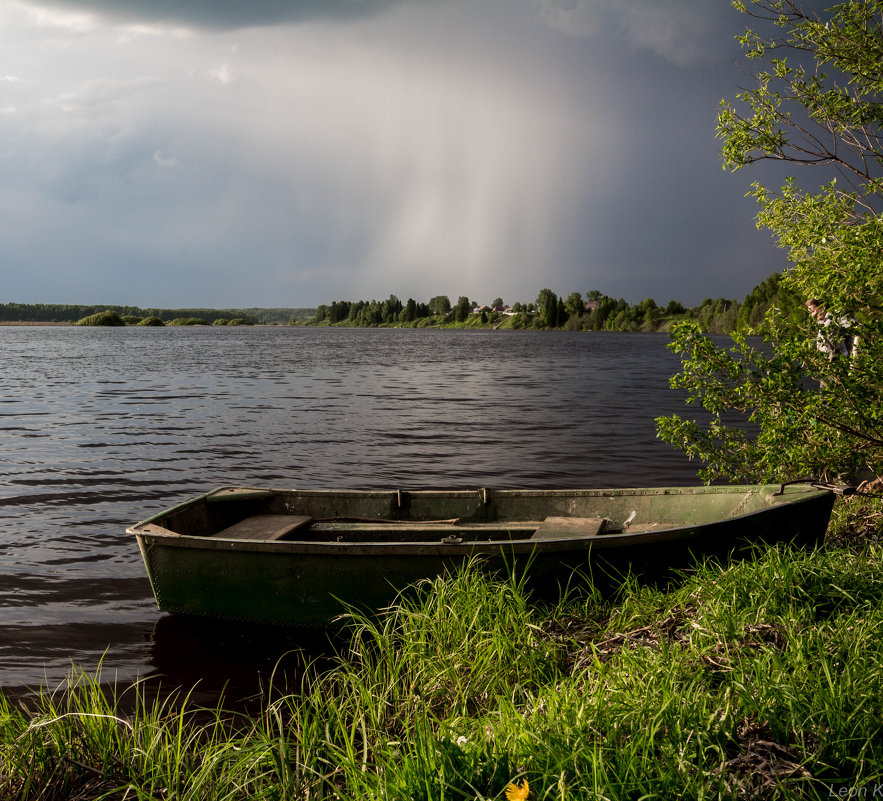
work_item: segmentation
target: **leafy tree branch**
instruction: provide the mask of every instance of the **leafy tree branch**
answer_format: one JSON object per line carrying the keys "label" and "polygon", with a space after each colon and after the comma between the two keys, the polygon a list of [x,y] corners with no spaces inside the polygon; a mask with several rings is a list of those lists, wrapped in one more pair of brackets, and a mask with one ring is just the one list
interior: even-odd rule
{"label": "leafy tree branch", "polygon": [[[673,387],[686,391],[689,403],[702,408],[698,421],[682,420],[678,415],[657,420],[659,436],[705,464],[699,473],[703,479],[759,480],[792,479],[809,473],[824,479],[856,479],[883,475],[883,217],[883,6],[876,0],[843,1],[820,16],[806,11],[797,0],[755,0],[749,4],[733,3],[761,27],[739,37],[748,59],[759,64],[755,88],[738,94],[739,105],[723,100],[718,119],[724,167],[734,171],[763,160],[780,160],[803,170],[810,165],[823,182],[814,188],[801,187],[793,176],[776,192],[754,182],[750,191],[759,204],[758,226],[769,230],[788,254],[791,266],[781,278],[782,298],[817,299],[822,305],[799,316],[780,302],[771,304],[763,320],[748,319],[731,349],[715,344],[689,322],[673,329],[671,348],[682,357],[682,372],[671,379]],[[763,333],[766,342],[759,345],[748,339],[748,333]]]}

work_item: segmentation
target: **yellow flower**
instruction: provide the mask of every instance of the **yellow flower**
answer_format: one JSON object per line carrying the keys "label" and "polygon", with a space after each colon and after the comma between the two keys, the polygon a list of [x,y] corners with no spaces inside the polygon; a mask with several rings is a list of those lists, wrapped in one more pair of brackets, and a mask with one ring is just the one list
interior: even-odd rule
{"label": "yellow flower", "polygon": [[505,794],[508,801],[526,801],[530,791],[529,785],[526,779],[525,779],[518,783],[512,782],[506,789]]}

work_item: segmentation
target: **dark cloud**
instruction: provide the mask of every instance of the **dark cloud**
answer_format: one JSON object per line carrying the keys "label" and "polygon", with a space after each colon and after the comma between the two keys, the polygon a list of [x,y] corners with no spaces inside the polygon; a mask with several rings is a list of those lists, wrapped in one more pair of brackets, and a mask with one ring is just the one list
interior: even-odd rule
{"label": "dark cloud", "polygon": [[[37,0],[0,9],[0,30],[7,32],[0,118],[0,240],[10,274],[3,288],[10,299],[39,302],[103,299],[140,305],[314,305],[341,297],[468,295],[475,299],[532,300],[544,285],[561,294],[596,289],[636,302],[648,296],[693,304],[708,296],[741,297],[783,262],[766,233],[754,230],[754,202],[744,197],[751,179],[778,186],[762,164],[737,175],[723,173],[714,128],[717,103],[745,79],[732,36],[745,22],[724,3],[666,0],[664,16],[657,0],[484,0],[478,3],[422,0],[304,2]],[[324,20],[351,24],[296,25]]]}
{"label": "dark cloud", "polygon": [[123,0],[41,0],[40,5],[49,8],[91,12],[116,21],[175,22],[206,29],[229,30],[278,24],[328,20],[354,20],[378,15],[393,7],[416,0]]}

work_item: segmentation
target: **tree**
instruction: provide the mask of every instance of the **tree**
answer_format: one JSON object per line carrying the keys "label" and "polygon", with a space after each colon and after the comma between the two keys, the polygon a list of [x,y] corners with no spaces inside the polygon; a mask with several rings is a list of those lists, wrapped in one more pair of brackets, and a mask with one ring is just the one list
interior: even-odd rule
{"label": "tree", "polygon": [[403,314],[402,319],[405,322],[413,322],[417,317],[418,310],[416,301],[412,298],[409,298],[402,313]]}
{"label": "tree", "polygon": [[467,296],[460,296],[456,305],[453,310],[453,314],[455,322],[462,322],[468,319],[472,309],[472,305]]}
{"label": "tree", "polygon": [[433,315],[444,316],[453,310],[448,296],[436,296],[431,298],[428,305]]}
{"label": "tree", "polygon": [[602,296],[599,300],[599,304],[594,311],[592,317],[592,325],[595,330],[605,330],[608,320],[615,310],[617,305],[616,301],[606,296]]}
{"label": "tree", "polygon": [[348,318],[350,307],[350,303],[346,301],[333,301],[328,314],[329,323],[335,324]]}
{"label": "tree", "polygon": [[806,312],[804,307],[797,295],[781,285],[781,274],[775,272],[754,288],[745,298],[740,306],[736,323],[738,327],[753,329],[761,329],[764,323],[764,319],[768,310],[775,305],[778,313],[790,315],[793,319],[791,325],[799,325],[799,320]]}
{"label": "tree", "polygon": [[569,316],[566,309],[563,299],[558,298],[556,306],[555,325],[557,327],[563,326],[566,322]]}
{"label": "tree", "polygon": [[[842,1],[820,16],[804,11],[795,0],[752,0],[751,5],[733,4],[754,19],[758,30],[749,29],[740,39],[749,58],[761,64],[756,87],[738,94],[741,106],[723,101],[717,121],[725,167],[734,170],[767,159],[826,172],[819,189],[801,189],[793,177],[776,193],[755,182],[751,189],[760,206],[757,224],[770,230],[788,254],[791,265],[776,287],[801,299],[822,299],[832,325],[822,325],[806,312],[796,317],[772,302],[762,323],[768,348],[754,348],[741,331],[731,348],[719,347],[700,334],[695,322],[676,326],[671,347],[683,358],[683,371],[671,380],[711,415],[706,426],[675,416],[658,420],[659,436],[707,463],[700,475],[706,479],[724,477],[736,480],[791,479],[809,474],[821,478],[883,474],[883,129],[883,36],[880,0]],[[861,345],[852,357],[833,356],[820,346],[836,324],[859,336]],[[731,412],[739,413],[757,429],[730,423]]]}
{"label": "tree", "polygon": [[556,294],[550,288],[541,289],[536,301],[536,308],[540,324],[549,327],[554,327],[557,323],[558,299]]}
{"label": "tree", "polygon": [[662,311],[653,298],[647,298],[636,307],[635,317],[642,330],[653,331],[658,320],[662,315]]}
{"label": "tree", "polygon": [[398,322],[400,314],[404,306],[396,295],[391,294],[388,300],[384,301],[381,307],[381,317],[383,323]]}
{"label": "tree", "polygon": [[578,317],[585,313],[585,303],[583,302],[581,293],[577,292],[572,292],[564,302],[568,315]]}
{"label": "tree", "polygon": [[706,298],[699,307],[692,310],[702,331],[706,333],[718,334],[731,333],[734,329],[739,309],[739,305],[736,301],[723,298],[712,299]]}

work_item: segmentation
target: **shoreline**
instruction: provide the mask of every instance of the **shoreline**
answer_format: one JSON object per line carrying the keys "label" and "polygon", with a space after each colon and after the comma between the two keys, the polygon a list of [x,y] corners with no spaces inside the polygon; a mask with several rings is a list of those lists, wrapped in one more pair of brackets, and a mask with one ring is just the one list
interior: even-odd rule
{"label": "shoreline", "polygon": [[633,331],[589,330],[583,329],[573,331],[563,328],[502,328],[498,326],[486,325],[465,326],[461,325],[430,325],[426,326],[394,325],[361,326],[355,325],[316,325],[273,323],[258,323],[240,326],[202,325],[173,326],[168,323],[162,326],[141,326],[127,324],[123,326],[80,326],[74,321],[57,322],[31,321],[0,321],[0,327],[69,327],[92,328],[142,328],[146,327],[181,328],[314,328],[361,330],[375,330],[379,329],[394,330],[443,330],[479,332],[486,331],[560,332],[582,334],[605,334],[628,333],[669,335],[669,330]]}
{"label": "shoreline", "polygon": [[77,323],[67,321],[63,322],[23,321],[0,321],[0,327],[4,326],[13,327],[35,326],[50,327],[75,326]]}
{"label": "shoreline", "polygon": [[270,797],[284,785],[320,798],[404,797],[424,776],[463,795],[502,798],[509,790],[530,787],[536,797],[585,798],[603,787],[616,795],[724,799],[736,797],[852,797],[883,783],[878,694],[881,680],[880,541],[862,531],[845,529],[833,520],[826,545],[814,550],[768,549],[732,565],[703,564],[665,588],[626,583],[617,599],[571,590],[550,606],[532,602],[520,579],[496,581],[469,567],[425,586],[388,608],[378,619],[355,615],[348,642],[331,663],[244,705],[201,704],[185,688],[167,695],[156,686],[106,687],[99,675],[75,668],[67,685],[17,701],[0,692],[8,770],[0,775],[0,795],[16,793],[26,784],[89,797],[165,786],[202,784],[205,797],[248,787],[253,797]]}

